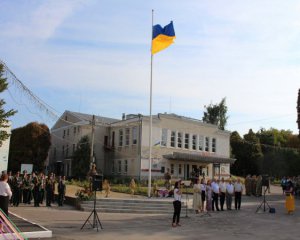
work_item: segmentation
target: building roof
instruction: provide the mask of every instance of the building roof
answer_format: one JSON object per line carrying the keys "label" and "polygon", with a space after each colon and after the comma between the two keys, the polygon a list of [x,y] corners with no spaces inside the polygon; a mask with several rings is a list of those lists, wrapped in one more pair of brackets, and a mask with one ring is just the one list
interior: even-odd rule
{"label": "building roof", "polygon": [[[98,123],[109,124],[117,121],[121,121],[119,119],[107,118],[108,117],[99,116],[95,115],[95,120],[96,124]],[[92,121],[92,119],[93,115],[89,114],[67,111],[71,114],[72,114],[78,118],[84,121]]]}
{"label": "building roof", "polygon": [[163,155],[163,157],[169,160],[180,160],[193,161],[201,163],[208,163],[206,164],[213,163],[219,163],[217,164],[223,163],[227,163],[231,164],[235,162],[236,160],[236,159],[221,157],[208,155],[204,155],[200,153],[190,153],[178,152],[174,152],[170,154]]}

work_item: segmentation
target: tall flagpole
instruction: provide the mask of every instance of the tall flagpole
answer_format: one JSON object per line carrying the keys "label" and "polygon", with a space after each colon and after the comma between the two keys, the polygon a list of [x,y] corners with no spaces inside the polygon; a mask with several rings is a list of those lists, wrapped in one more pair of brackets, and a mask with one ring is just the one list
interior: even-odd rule
{"label": "tall flagpole", "polygon": [[151,197],[151,180],[152,162],[152,75],[153,57],[152,48],[153,30],[153,17],[154,11],[152,8],[152,16],[151,39],[151,62],[150,81],[150,110],[149,135],[149,162],[148,181],[148,197]]}

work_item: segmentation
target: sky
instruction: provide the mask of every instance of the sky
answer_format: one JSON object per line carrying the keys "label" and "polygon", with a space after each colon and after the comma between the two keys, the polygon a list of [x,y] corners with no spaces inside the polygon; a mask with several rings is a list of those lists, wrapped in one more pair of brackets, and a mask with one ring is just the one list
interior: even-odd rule
{"label": "sky", "polygon": [[[135,113],[149,115],[151,53],[152,8],[154,12],[153,23],[164,26],[173,20],[176,37],[175,43],[166,49],[153,56],[153,79],[152,113],[173,113],[201,120],[206,105],[219,103],[225,96],[228,109],[228,120],[226,129],[244,134],[251,128],[255,131],[272,128],[288,130],[298,133],[296,105],[300,79],[300,2],[296,0],[283,1],[279,0],[192,0],[186,1],[178,0],[152,1],[124,0],[55,0],[51,1],[27,0],[0,0],[0,57],[20,81],[55,112],[59,116],[66,110],[121,119],[122,113],[130,114]],[[51,129],[57,119],[46,114],[19,88],[9,80],[9,90],[0,95],[6,102],[5,108],[18,110],[17,114],[11,118],[13,129],[34,121],[46,123]]]}

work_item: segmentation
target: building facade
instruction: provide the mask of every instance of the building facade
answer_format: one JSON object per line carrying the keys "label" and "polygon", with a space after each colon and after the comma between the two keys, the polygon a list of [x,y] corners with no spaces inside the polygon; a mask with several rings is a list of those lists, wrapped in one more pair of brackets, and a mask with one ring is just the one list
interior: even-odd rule
{"label": "building facade", "polygon": [[[151,174],[153,178],[161,178],[168,169],[174,178],[189,179],[196,174],[211,177],[230,177],[230,166],[235,160],[230,158],[230,132],[220,130],[214,125],[204,123],[198,120],[172,114],[159,114],[153,116],[152,125],[152,143]],[[122,178],[129,178],[133,177],[140,180],[147,179],[149,174],[149,130],[150,120],[149,116],[137,115],[132,114],[127,116],[123,115],[122,120],[110,119],[106,118],[105,124],[101,117],[96,117],[96,119],[102,119],[95,124],[95,139],[94,143],[95,161],[98,167],[107,177]],[[50,132],[53,134],[53,144],[50,155],[50,163],[55,167],[63,166],[65,175],[72,175],[71,167],[72,163],[72,152],[81,137],[85,135],[91,136],[91,123],[81,118],[91,119],[91,115],[87,115],[66,111],[61,119],[65,119],[68,114],[70,123],[65,122],[61,123],[57,122]],[[75,115],[79,118],[74,119],[70,117]],[[71,151],[65,152],[71,147]]]}
{"label": "building facade", "polygon": [[[9,150],[10,140],[10,136],[9,138],[2,142],[2,146],[0,148],[0,171],[7,171],[8,163]],[[0,130],[4,130],[9,134],[11,134],[11,128],[10,123],[8,128],[3,128]]]}

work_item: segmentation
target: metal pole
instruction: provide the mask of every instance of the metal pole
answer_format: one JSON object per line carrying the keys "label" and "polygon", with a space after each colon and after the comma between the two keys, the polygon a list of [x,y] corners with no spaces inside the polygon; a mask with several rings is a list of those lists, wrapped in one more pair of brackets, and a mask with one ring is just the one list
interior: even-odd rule
{"label": "metal pole", "polygon": [[93,150],[94,144],[94,133],[95,119],[95,115],[92,116],[92,120],[91,125],[92,125],[91,140],[91,145],[90,160],[90,169],[92,168],[92,164],[94,163],[93,153],[94,149]]}
{"label": "metal pole", "polygon": [[151,32],[152,30],[151,39],[151,62],[150,81],[150,113],[149,132],[149,163],[148,180],[148,197],[151,197],[151,180],[152,162],[152,72],[153,60],[152,47],[153,29],[153,15],[154,11],[152,8],[152,25]]}

